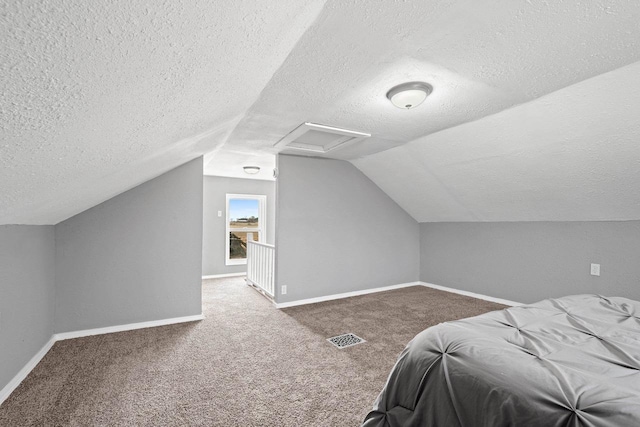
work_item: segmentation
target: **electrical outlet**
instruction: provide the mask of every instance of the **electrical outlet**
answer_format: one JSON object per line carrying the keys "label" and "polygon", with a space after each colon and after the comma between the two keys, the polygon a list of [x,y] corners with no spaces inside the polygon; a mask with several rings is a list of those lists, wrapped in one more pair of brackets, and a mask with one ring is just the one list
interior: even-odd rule
{"label": "electrical outlet", "polygon": [[287,287],[288,286],[284,285],[282,286],[281,287],[281,294],[283,295],[287,294]]}
{"label": "electrical outlet", "polygon": [[590,274],[593,276],[600,276],[600,264],[596,264],[592,263],[591,266],[590,270]]}

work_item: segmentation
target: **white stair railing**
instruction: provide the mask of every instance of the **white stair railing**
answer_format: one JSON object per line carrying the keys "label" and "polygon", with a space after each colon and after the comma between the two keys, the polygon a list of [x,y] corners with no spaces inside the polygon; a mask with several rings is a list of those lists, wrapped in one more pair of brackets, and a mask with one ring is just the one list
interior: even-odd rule
{"label": "white stair railing", "polygon": [[247,243],[247,282],[252,285],[257,287],[267,295],[273,298],[275,289],[274,280],[275,247],[269,244],[248,240]]}

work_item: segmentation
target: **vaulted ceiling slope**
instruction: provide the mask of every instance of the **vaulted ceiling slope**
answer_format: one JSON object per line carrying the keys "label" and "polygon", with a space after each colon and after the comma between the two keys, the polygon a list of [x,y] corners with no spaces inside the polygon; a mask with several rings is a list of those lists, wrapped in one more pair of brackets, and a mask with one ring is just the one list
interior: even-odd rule
{"label": "vaulted ceiling slope", "polygon": [[630,65],[557,91],[530,102],[481,119],[420,138],[405,145],[354,161],[357,166],[419,222],[444,221],[523,221],[636,220],[640,218],[640,61]]}
{"label": "vaulted ceiling slope", "polygon": [[141,2],[128,0],[102,1],[77,0],[44,2],[5,0],[0,3],[0,127],[0,224],[54,224],[215,148],[236,125],[323,7],[324,2],[315,0],[284,0],[260,2],[241,0],[215,2],[207,0]]}
{"label": "vaulted ceiling slope", "polygon": [[[430,137],[453,131],[458,126],[490,115],[640,60],[640,3],[636,1],[575,1],[499,0],[488,4],[474,0],[435,0],[408,2],[398,0],[338,1],[288,0],[264,2],[245,0],[214,2],[201,0],[142,2],[119,0],[107,2],[94,1],[34,2],[0,0],[0,104],[0,223],[54,224],[204,153],[211,152],[211,167],[222,170],[231,162],[277,152],[272,145],[302,122],[311,121],[373,133],[372,138],[338,151],[332,157],[351,160],[419,220],[514,220],[527,217],[489,190],[488,197],[497,199],[491,215],[462,196],[455,177],[436,176],[446,197],[425,194],[420,185],[428,180],[401,183],[422,201],[406,201],[399,190],[401,171],[428,165],[430,152],[412,154],[426,156],[382,170],[386,160],[413,147],[427,145]],[[384,96],[390,86],[409,80],[426,80],[434,85],[434,92],[422,106],[410,111],[397,110]],[[538,206],[540,187],[533,186],[522,203]],[[455,158],[454,145],[442,148],[442,158]],[[464,136],[466,145],[477,141],[477,135]],[[572,212],[559,209],[556,218],[571,216]],[[520,172],[502,178],[506,181],[518,180]],[[521,132],[531,132],[524,120],[520,120]],[[562,201],[548,205],[550,210],[563,207]],[[535,219],[550,217],[540,209]],[[547,163],[554,159],[540,156],[538,162]],[[406,173],[422,177],[425,170]]]}
{"label": "vaulted ceiling slope", "polygon": [[[273,151],[273,144],[300,124],[309,121],[371,133],[373,137],[332,153],[329,157],[351,160],[401,145],[411,140],[501,111],[594,76],[640,60],[640,1],[568,1],[500,0],[496,1],[458,0],[401,1],[381,0],[368,2],[346,1],[328,2],[314,24],[304,35],[228,139],[226,147],[240,152]],[[395,108],[385,96],[390,87],[413,80],[430,82],[435,88],[427,101],[418,108],[408,111]]]}

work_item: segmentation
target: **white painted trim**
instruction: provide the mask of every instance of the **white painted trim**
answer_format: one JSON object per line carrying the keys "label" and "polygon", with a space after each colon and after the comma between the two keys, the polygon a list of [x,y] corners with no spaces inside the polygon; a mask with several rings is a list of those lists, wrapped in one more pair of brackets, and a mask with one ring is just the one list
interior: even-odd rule
{"label": "white painted trim", "polygon": [[[305,122],[299,126],[277,142],[273,148],[279,148],[279,152],[286,148],[321,154],[323,154],[336,149],[345,147],[363,139],[371,136],[371,134],[309,122]],[[301,137],[309,131],[321,132],[339,135],[339,137],[324,146],[305,143],[297,139]]]}
{"label": "white painted trim", "polygon": [[332,300],[352,297],[362,295],[374,293],[415,286],[421,286],[423,282],[410,282],[401,284],[369,289],[330,295],[281,303],[274,303],[275,307],[279,309],[284,308],[302,305],[311,304]]}
{"label": "white painted trim", "polygon": [[252,240],[250,240],[246,242],[249,244],[249,243],[273,249],[275,249],[275,245]]}
{"label": "white painted trim", "polygon": [[54,335],[55,341],[105,334],[154,327],[194,321],[204,320],[205,318],[203,314],[190,316],[150,321],[114,326],[92,329],[59,333]]}
{"label": "white painted trim", "polygon": [[49,340],[27,363],[1,391],[0,389],[0,404],[2,404],[29,374],[47,353],[56,341],[53,335]]}
{"label": "white painted trim", "polygon": [[[40,350],[16,375],[0,392],[0,404],[2,404],[27,376],[46,354],[56,341],[139,329],[202,320],[206,317],[201,314],[197,315],[151,321],[93,329],[54,334],[51,338]],[[418,281],[364,290],[343,293],[282,303],[274,303],[275,307],[279,309],[284,308],[333,300],[415,286],[423,286],[435,289],[511,306],[523,305],[522,303],[442,286]],[[247,273],[233,273],[226,275],[204,276],[202,278],[229,277],[243,275]]]}
{"label": "white painted trim", "polygon": [[520,306],[525,304],[513,301],[494,297],[489,296],[472,292],[461,290],[438,285],[425,282],[420,282],[423,286],[439,290],[458,294],[488,301],[510,306]]}
{"label": "white painted trim", "polygon": [[247,272],[243,272],[239,273],[231,273],[212,275],[202,276],[202,280],[231,277],[246,276]]}
{"label": "white painted trim", "polygon": [[32,357],[29,361],[0,392],[0,404],[2,404],[36,366],[52,347],[55,342],[63,340],[103,334],[133,330],[152,327],[163,326],[173,324],[203,320],[205,319],[204,314],[158,320],[93,329],[53,334],[49,341],[43,346],[37,354]]}
{"label": "white painted trim", "polygon": [[505,305],[512,306],[519,306],[524,304],[522,303],[471,292],[433,284],[425,282],[418,281],[364,290],[331,295],[294,301],[281,303],[274,303],[275,307],[279,309],[284,308],[316,303],[374,293],[414,286],[423,286],[439,290],[458,294]]}
{"label": "white painted trim", "polygon": [[230,259],[230,248],[229,235],[231,231],[229,225],[230,221],[229,203],[230,199],[259,200],[259,214],[258,212],[259,223],[259,227],[247,227],[233,230],[240,232],[256,232],[260,241],[266,241],[267,237],[266,230],[266,215],[267,209],[266,205],[267,201],[265,195],[239,194],[227,193],[226,196],[225,234],[225,266],[242,265],[247,265],[247,259]]}

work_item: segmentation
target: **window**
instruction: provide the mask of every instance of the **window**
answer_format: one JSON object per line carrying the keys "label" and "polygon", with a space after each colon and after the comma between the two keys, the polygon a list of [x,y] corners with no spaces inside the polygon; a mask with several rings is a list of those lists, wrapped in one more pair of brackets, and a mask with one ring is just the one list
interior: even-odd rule
{"label": "window", "polygon": [[266,195],[261,195],[226,194],[226,265],[233,265],[246,264],[246,248],[248,239],[262,242],[266,241]]}

